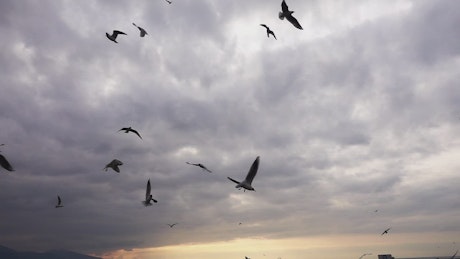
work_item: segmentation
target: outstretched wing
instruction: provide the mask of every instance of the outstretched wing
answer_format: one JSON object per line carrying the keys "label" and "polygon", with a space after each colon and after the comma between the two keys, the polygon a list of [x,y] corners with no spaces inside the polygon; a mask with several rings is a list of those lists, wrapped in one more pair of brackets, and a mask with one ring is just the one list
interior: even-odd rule
{"label": "outstretched wing", "polygon": [[0,165],[5,169],[9,171],[14,171],[13,167],[11,165],[8,161],[4,156],[0,154]]}
{"label": "outstretched wing", "polygon": [[132,132],[139,136],[139,138],[143,139],[142,138],[141,135],[138,133],[139,132],[133,129],[131,129]]}
{"label": "outstretched wing", "polygon": [[58,205],[61,205],[61,199],[59,195],[57,196],[58,200]]}
{"label": "outstretched wing", "polygon": [[227,178],[237,184],[239,184],[241,183],[229,177],[227,177]]}
{"label": "outstretched wing", "polygon": [[111,34],[115,37],[119,34],[127,35],[127,34],[121,31],[117,30],[113,30],[113,34]]}
{"label": "outstretched wing", "polygon": [[147,202],[150,198],[151,190],[150,178],[147,183],[146,192],[146,200]]}
{"label": "outstretched wing", "polygon": [[291,15],[286,16],[286,19],[297,28],[303,30],[302,26],[300,24],[297,20],[296,18]]}
{"label": "outstretched wing", "polygon": [[455,259],[456,256],[459,250],[457,250],[453,256],[452,255],[451,259]]}
{"label": "outstretched wing", "polygon": [[259,156],[258,156],[251,166],[251,167],[246,177],[245,181],[250,184],[251,184],[254,178],[255,177],[258,170],[259,163],[260,159]]}
{"label": "outstretched wing", "polygon": [[267,29],[269,29],[267,25],[263,24],[259,24],[262,26],[266,28]]}
{"label": "outstretched wing", "polygon": [[210,170],[205,166],[201,164],[198,164],[199,167],[206,171],[210,173],[212,173],[212,171]]}
{"label": "outstretched wing", "polygon": [[285,1],[286,0],[283,0],[281,4],[281,6],[283,13],[285,13],[289,12],[289,10],[287,5]]}

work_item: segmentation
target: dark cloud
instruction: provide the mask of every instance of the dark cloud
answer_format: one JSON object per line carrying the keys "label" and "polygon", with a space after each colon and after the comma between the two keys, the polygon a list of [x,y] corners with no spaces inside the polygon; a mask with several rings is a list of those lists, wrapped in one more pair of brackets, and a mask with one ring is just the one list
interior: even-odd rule
{"label": "dark cloud", "polygon": [[[15,172],[2,172],[0,179],[0,214],[1,244],[20,250],[69,249],[84,252],[102,252],[169,245],[230,240],[247,237],[281,238],[350,233],[378,233],[388,225],[407,233],[419,233],[421,227],[428,232],[458,231],[455,216],[459,198],[455,191],[456,169],[452,160],[457,150],[455,139],[460,110],[456,84],[458,80],[458,3],[451,1],[427,1],[405,2],[405,6],[359,2],[354,5],[325,1],[291,3],[305,30],[300,31],[276,17],[281,5],[255,2],[178,1],[170,5],[162,1],[99,1],[88,3],[61,1],[2,1],[0,5],[0,52],[0,116],[2,152],[15,168]],[[257,192],[239,192],[226,176],[242,180],[256,156],[262,157],[259,172],[253,184]],[[146,208],[141,205],[148,178],[152,183],[152,193],[158,204]],[[277,34],[278,40],[268,41],[259,23],[268,23]],[[123,162],[120,173],[102,170],[115,157]],[[116,45],[103,35],[115,29],[125,31]],[[186,161],[203,163],[212,170],[212,175],[190,165]],[[129,126],[139,131],[143,138],[117,131]],[[150,34],[141,39],[132,21],[145,28]],[[57,194],[63,199],[65,208],[54,209]],[[368,217],[379,208],[379,221]],[[179,222],[173,233],[166,223]],[[237,228],[241,221],[247,232]]]}

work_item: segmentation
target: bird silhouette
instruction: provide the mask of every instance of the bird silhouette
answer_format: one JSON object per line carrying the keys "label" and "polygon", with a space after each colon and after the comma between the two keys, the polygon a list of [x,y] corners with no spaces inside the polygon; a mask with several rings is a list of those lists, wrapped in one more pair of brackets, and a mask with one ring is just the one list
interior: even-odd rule
{"label": "bird silhouette", "polygon": [[157,203],[157,200],[153,199],[152,195],[151,194],[151,189],[150,178],[147,183],[145,198],[145,199],[146,200],[141,202],[145,205],[143,206],[149,206],[154,205],[150,202],[153,201],[155,203]]}
{"label": "bird silhouette", "polygon": [[255,191],[255,190],[251,185],[253,180],[257,173],[260,159],[259,156],[258,156],[253,163],[250,168],[245,179],[241,182],[239,182],[229,177],[226,177],[230,180],[238,184],[234,187],[239,189],[244,188],[244,190],[246,190]]}
{"label": "bird silhouette", "polygon": [[144,37],[145,35],[149,35],[148,34],[145,30],[134,23],[131,23],[140,30],[140,37]]}
{"label": "bird silhouette", "polygon": [[178,224],[179,223],[175,223],[171,224],[166,224],[171,228]]}
{"label": "bird silhouette", "polygon": [[199,167],[206,171],[210,173],[212,173],[212,171],[210,170],[202,164],[200,163],[196,163],[186,162],[186,164],[187,164]]}
{"label": "bird silhouette", "polygon": [[283,0],[281,6],[282,10],[283,11],[279,12],[279,17],[282,21],[285,18],[293,25],[297,28],[303,30],[302,26],[300,24],[294,16],[293,18],[292,14],[295,12],[289,10],[285,0]]}
{"label": "bird silhouette", "polygon": [[388,234],[388,231],[392,228],[389,228],[385,230],[381,235]]}
{"label": "bird silhouette", "polygon": [[[1,154],[0,155],[0,165],[5,169],[9,171],[15,171],[14,169],[7,159]],[[0,144],[0,146],[4,146],[6,144]]]}
{"label": "bird silhouette", "polygon": [[138,131],[133,129],[130,127],[126,127],[119,130],[120,131],[124,131],[124,133],[127,133],[132,132],[136,134],[141,140],[142,138]]}
{"label": "bird silhouette", "polygon": [[113,30],[112,35],[111,35],[106,32],[106,35],[108,39],[116,43],[119,43],[116,40],[117,36],[120,34],[127,35],[127,34],[121,31],[115,30]]}
{"label": "bird silhouette", "polygon": [[271,30],[270,29],[267,25],[263,24],[259,24],[262,26],[266,28],[267,37],[269,38],[270,34],[274,36],[273,37],[275,38],[275,40],[277,39],[273,31]]}
{"label": "bird silhouette", "polygon": [[64,207],[62,204],[62,202],[60,197],[58,194],[57,198],[58,198],[57,206],[56,204],[55,208],[59,208]]}
{"label": "bird silhouette", "polygon": [[111,168],[118,173],[120,172],[119,166],[123,165],[123,163],[119,160],[115,159],[110,162],[110,163],[105,166],[104,170],[107,171],[109,167],[110,168]]}
{"label": "bird silhouette", "polygon": [[166,0],[165,0],[168,4],[172,4],[172,1]]}

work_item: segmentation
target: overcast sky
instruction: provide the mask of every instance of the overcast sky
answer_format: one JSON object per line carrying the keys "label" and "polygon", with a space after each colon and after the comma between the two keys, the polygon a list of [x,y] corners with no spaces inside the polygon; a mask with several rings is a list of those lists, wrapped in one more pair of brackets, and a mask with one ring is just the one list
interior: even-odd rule
{"label": "overcast sky", "polygon": [[[305,30],[298,30],[287,21],[278,19],[281,1],[172,0],[172,5],[163,0],[105,1],[3,0],[0,4],[0,142],[5,144],[0,149],[16,170],[12,173],[0,168],[0,244],[19,250],[65,249],[111,258],[190,258],[275,258],[304,259],[358,258],[364,253],[391,253],[397,257],[452,255],[460,246],[460,90],[460,1],[386,1],[288,0],[288,5]],[[253,183],[256,193],[239,190],[226,177],[242,180],[257,155],[260,159],[259,171]],[[148,178],[152,184],[152,195],[159,202],[148,208],[142,205]],[[113,158],[123,161],[120,173],[102,170]],[[115,29],[128,33],[117,37],[118,44],[107,39],[105,33]],[[143,138],[117,131],[128,125],[138,130]],[[261,23],[267,24],[279,39],[268,38]],[[213,173],[188,165],[187,161],[205,164]],[[145,29],[149,34],[142,39],[133,22]],[[65,207],[55,209],[57,195],[61,196]],[[388,236],[380,234],[391,227]],[[180,223],[171,229],[167,224]]]}

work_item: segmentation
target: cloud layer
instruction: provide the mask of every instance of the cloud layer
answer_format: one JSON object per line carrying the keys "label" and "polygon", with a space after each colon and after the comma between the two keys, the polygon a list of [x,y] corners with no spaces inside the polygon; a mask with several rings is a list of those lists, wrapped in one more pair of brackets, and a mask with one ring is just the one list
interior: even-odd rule
{"label": "cloud layer", "polygon": [[[201,1],[175,1],[170,5],[162,1],[100,1],[86,2],[64,1],[1,1],[0,6],[0,86],[0,143],[5,143],[1,150],[17,171],[0,175],[1,231],[0,243],[18,249],[42,250],[60,248],[99,253],[122,249],[232,240],[239,238],[289,238],[328,235],[380,234],[387,226],[400,233],[460,232],[460,195],[458,191],[460,142],[456,138],[460,128],[460,93],[458,89],[460,62],[460,1],[400,1],[396,3],[331,1],[288,2],[305,30],[301,31],[277,17],[279,2],[251,1]],[[239,192],[226,177],[242,179],[258,154],[262,160],[254,185],[256,192]],[[148,178],[152,183],[152,193],[159,203],[145,209],[141,203]],[[124,161],[119,174],[101,169],[114,158]],[[115,29],[127,32],[118,38],[117,45],[103,35]],[[127,125],[137,129],[144,139],[117,131]],[[214,172],[209,174],[189,165],[185,161],[203,163]],[[267,37],[260,23],[266,23],[276,33],[278,40]],[[141,39],[133,22],[146,29],[149,35]],[[61,195],[65,208],[55,210],[56,195]],[[166,224],[179,222],[173,233]]]}

